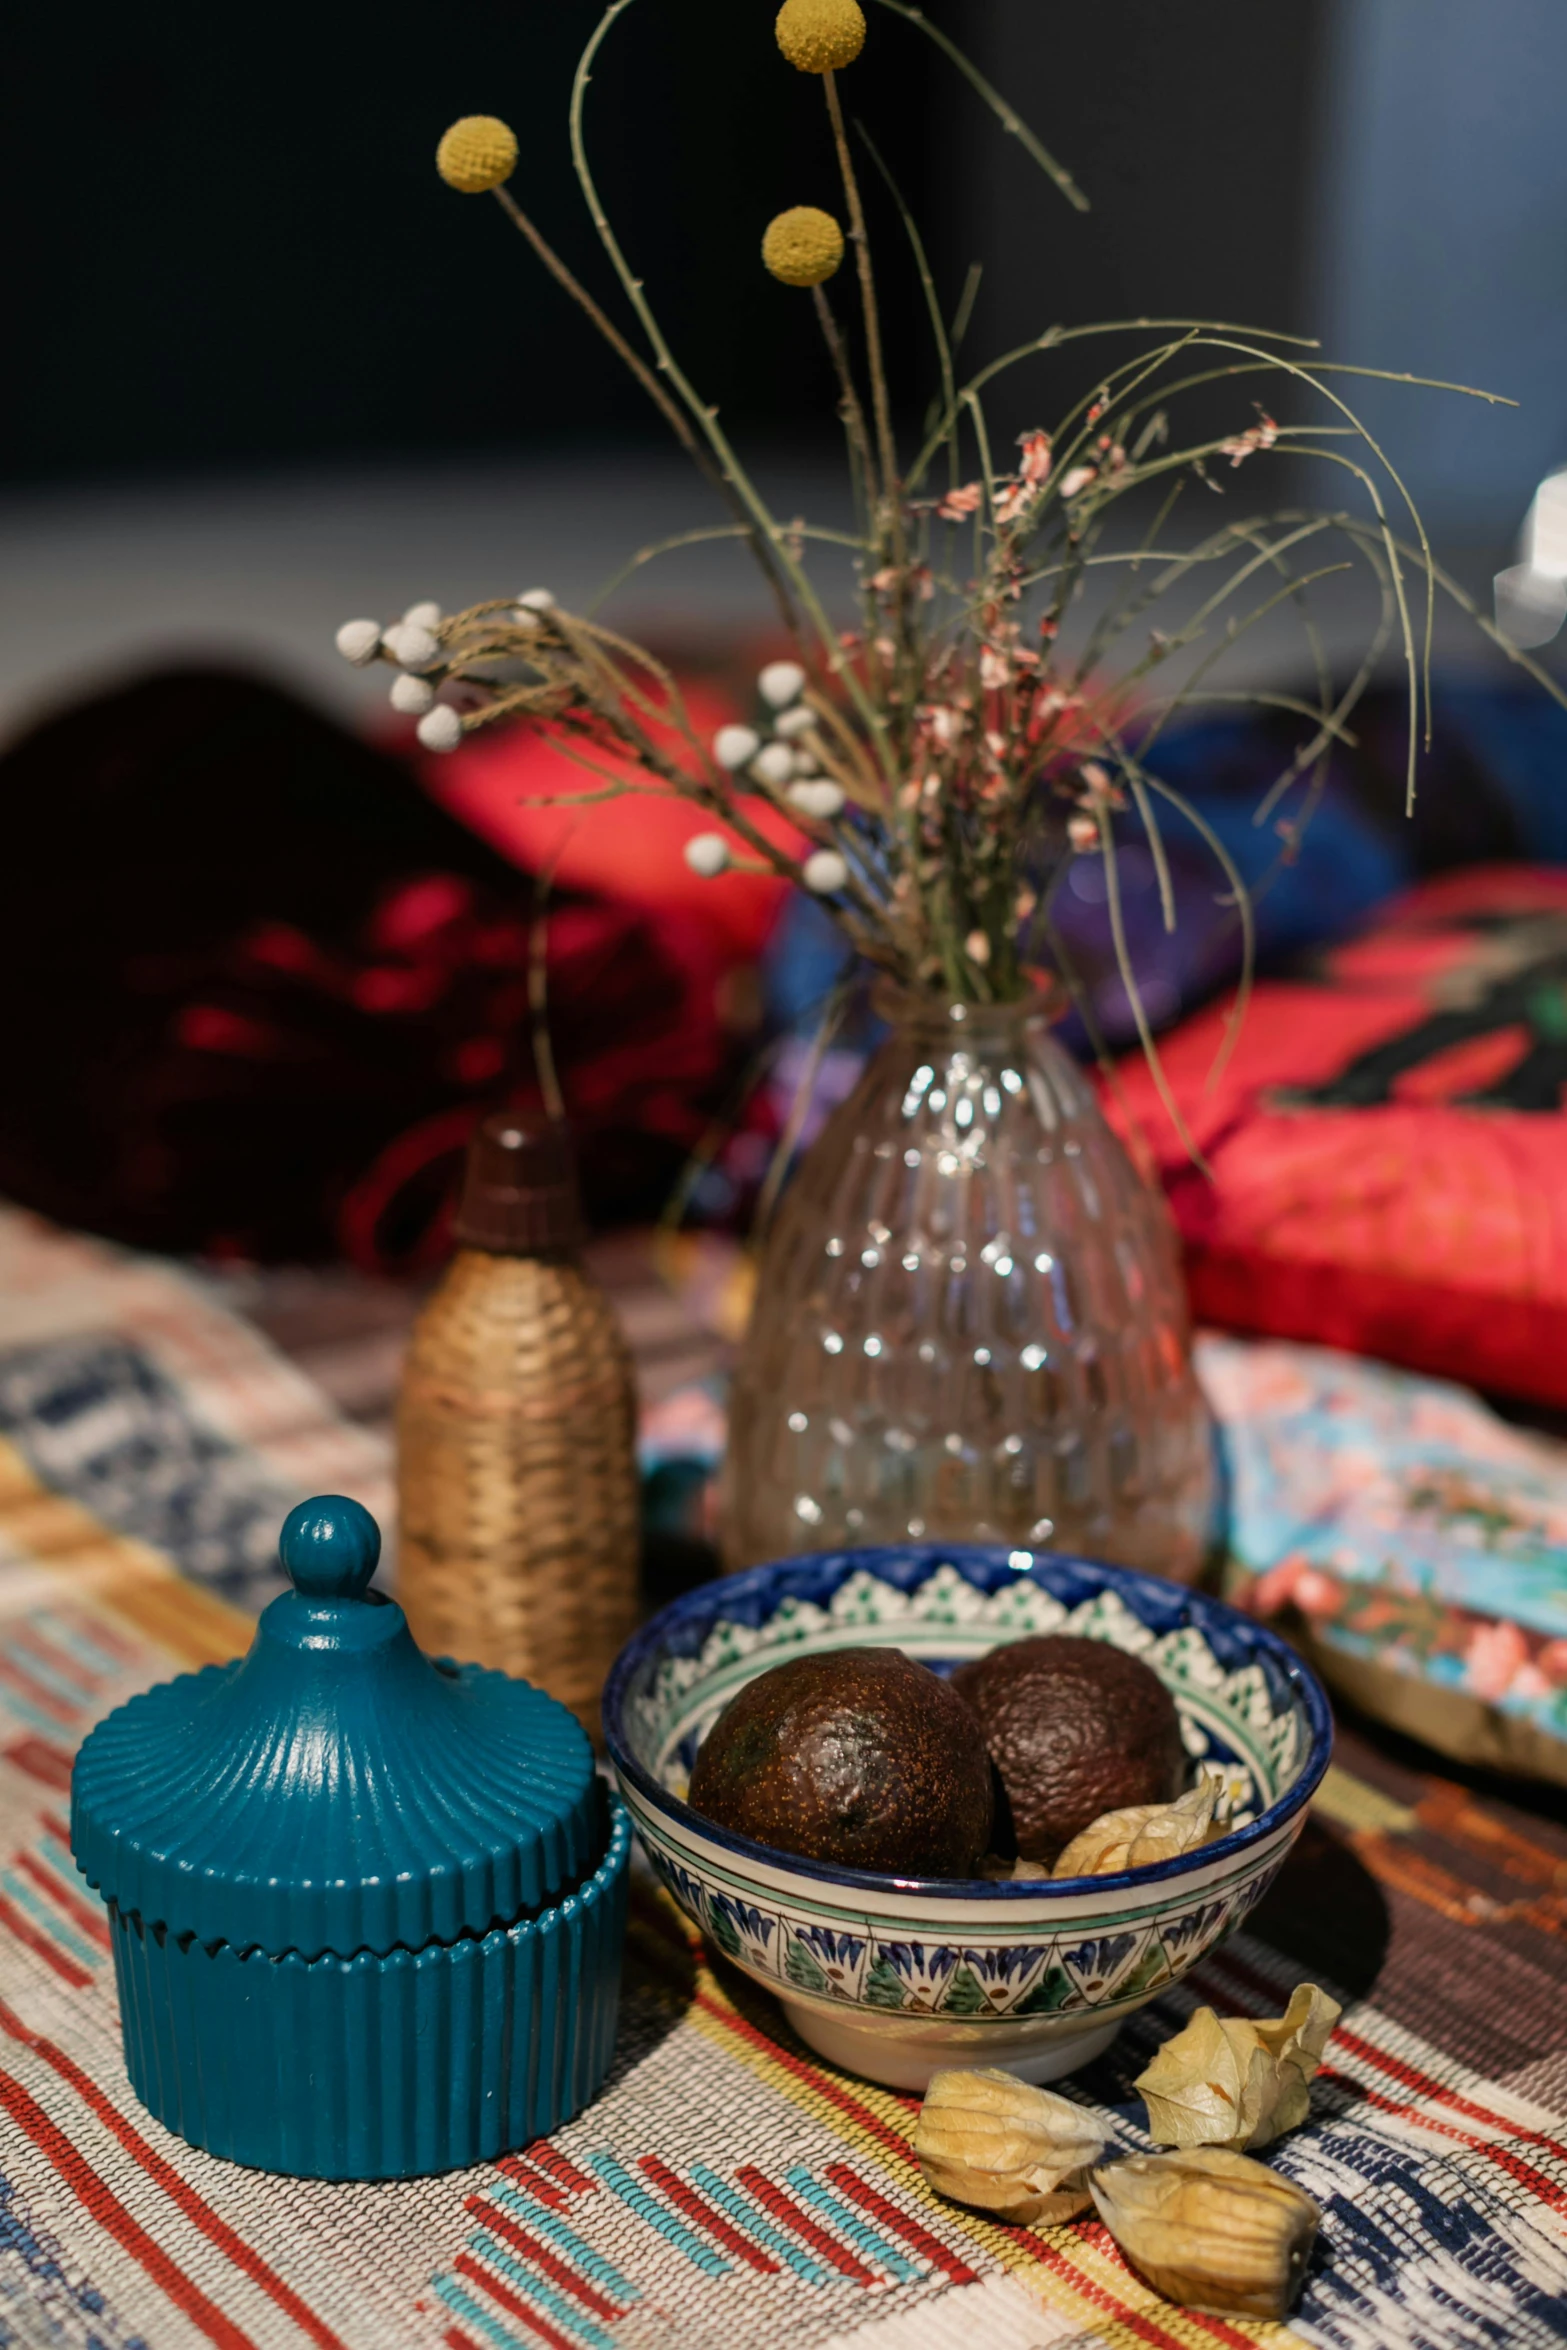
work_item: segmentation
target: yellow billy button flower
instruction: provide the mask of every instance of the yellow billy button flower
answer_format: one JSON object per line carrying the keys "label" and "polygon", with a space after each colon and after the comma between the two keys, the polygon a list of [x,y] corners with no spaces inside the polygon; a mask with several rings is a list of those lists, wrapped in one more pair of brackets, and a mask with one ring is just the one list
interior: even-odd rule
{"label": "yellow billy button flower", "polygon": [[786,59],[803,72],[822,74],[849,66],[859,57],[866,39],[866,19],[857,0],[785,0],[774,26],[779,48]]}
{"label": "yellow billy button flower", "polygon": [[461,118],[446,131],[439,144],[436,159],[439,175],[456,191],[469,194],[492,191],[509,179],[516,166],[519,151],[516,136],[504,121],[487,115]]}
{"label": "yellow billy button flower", "polygon": [[844,259],[845,241],[841,227],[831,215],[815,207],[797,206],[780,214],[769,224],[763,240],[762,255],[765,267],[782,284],[804,288],[822,285],[836,273]]}

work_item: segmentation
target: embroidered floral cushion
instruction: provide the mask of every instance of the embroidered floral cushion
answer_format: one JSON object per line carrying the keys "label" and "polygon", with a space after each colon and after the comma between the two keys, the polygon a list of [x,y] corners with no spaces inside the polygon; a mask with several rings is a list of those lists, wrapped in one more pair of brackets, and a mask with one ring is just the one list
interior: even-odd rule
{"label": "embroidered floral cushion", "polygon": [[1511,1427],[1462,1389],[1321,1349],[1208,1336],[1199,1341],[1199,1369],[1220,1425],[1229,1478],[1229,1595],[1292,1633],[1334,1687],[1370,1713],[1460,1759],[1567,1781],[1567,1446]]}

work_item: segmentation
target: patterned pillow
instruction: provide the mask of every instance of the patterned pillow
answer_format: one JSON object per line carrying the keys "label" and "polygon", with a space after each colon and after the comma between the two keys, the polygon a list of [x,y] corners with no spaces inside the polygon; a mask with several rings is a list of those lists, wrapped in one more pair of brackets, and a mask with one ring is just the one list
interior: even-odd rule
{"label": "patterned pillow", "polygon": [[1209,1082],[1226,1027],[1223,1007],[1188,1021],[1160,1046],[1165,1069],[1206,1167],[1193,1165],[1139,1060],[1122,1065],[1121,1094],[1159,1161],[1185,1244],[1195,1315],[1212,1324],[1330,1344],[1552,1404],[1567,1405],[1567,952],[1567,872],[1499,867],[1446,876],[1399,899],[1358,939],[1324,953],[1308,975],[1260,985],[1227,1065]]}

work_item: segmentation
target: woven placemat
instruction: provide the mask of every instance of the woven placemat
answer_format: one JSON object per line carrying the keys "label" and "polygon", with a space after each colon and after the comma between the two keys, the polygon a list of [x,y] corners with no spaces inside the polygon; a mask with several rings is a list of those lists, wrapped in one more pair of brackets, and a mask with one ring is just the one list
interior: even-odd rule
{"label": "woven placemat", "polygon": [[[437,2180],[369,2187],[291,2183],[210,2159],[171,2137],[136,2104],[124,2074],[105,1928],[65,1849],[65,1808],[73,1748],[100,1713],[168,1672],[235,1653],[250,1634],[245,1614],[175,1571],[183,1543],[208,1560],[203,1498],[220,1481],[235,1528],[312,1488],[371,1485],[385,1459],[261,1342],[176,1275],[0,1217],[0,1261],[28,1300],[22,1325],[0,1326],[0,1385],[12,1398],[0,1465],[0,2342],[155,2350],[193,2344],[454,2350],[751,2350],[995,2350],[1304,2342],[1360,2350],[1552,2345],[1567,2336],[1567,1836],[1353,1741],[1345,1742],[1297,1853],[1262,1911],[1185,1985],[1133,2020],[1109,2055],[1072,2085],[1129,2150],[1146,2144],[1130,2079],[1199,1999],[1230,2013],[1280,2013],[1294,1981],[1315,1978],[1346,2002],[1305,2125],[1270,2156],[1324,2205],[1323,2246],[1290,2329],[1187,2315],[1159,2301],[1133,2278],[1097,2220],[1045,2232],[995,2226],[933,2198],[909,2155],[916,2104],[832,2071],[795,2041],[771,1999],[705,1954],[676,1912],[645,1886],[634,1904],[622,2031],[607,2091],[577,2123],[507,2162]],[[185,1464],[153,1513],[133,1468],[155,1422],[160,1455]],[[19,1408],[21,1356],[48,1415]],[[238,1596],[261,1596],[259,1554]]]}

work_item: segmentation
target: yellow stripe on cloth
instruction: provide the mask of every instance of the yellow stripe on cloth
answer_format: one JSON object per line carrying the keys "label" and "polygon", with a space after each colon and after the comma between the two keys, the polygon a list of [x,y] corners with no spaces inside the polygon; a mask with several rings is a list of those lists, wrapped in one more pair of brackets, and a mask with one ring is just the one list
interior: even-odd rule
{"label": "yellow stripe on cloth", "polygon": [[162,1552],[138,1539],[113,1532],[78,1503],[48,1489],[12,1443],[0,1437],[0,1615],[14,1615],[50,1602],[87,1599],[117,1616],[181,1667],[227,1661],[249,1648],[254,1628],[243,1614],[181,1576]]}

